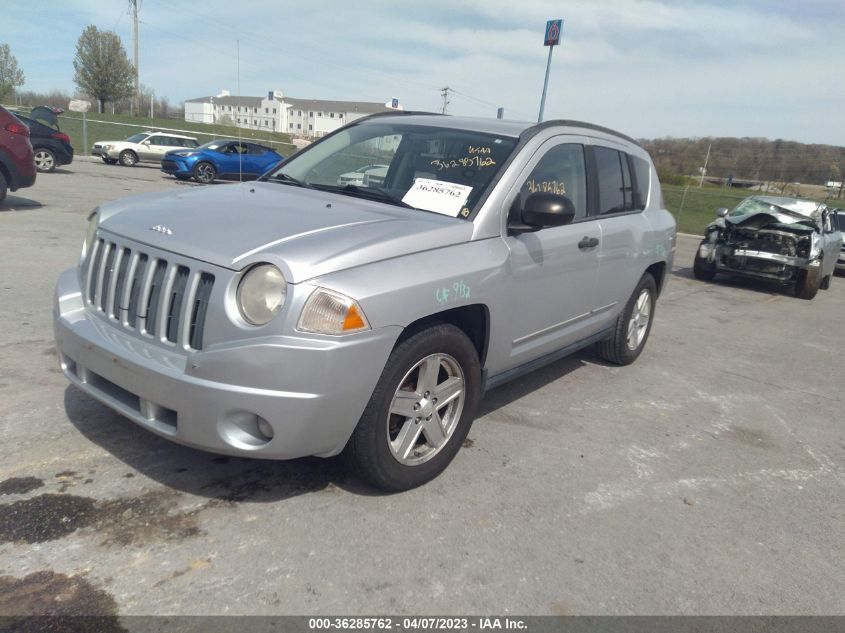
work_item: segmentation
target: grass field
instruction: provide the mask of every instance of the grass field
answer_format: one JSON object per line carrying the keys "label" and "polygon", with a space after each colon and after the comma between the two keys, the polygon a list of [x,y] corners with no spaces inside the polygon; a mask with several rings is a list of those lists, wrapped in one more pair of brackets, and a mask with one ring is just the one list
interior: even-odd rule
{"label": "grass field", "polygon": [[[95,141],[108,140],[121,140],[141,131],[152,130],[178,130],[197,139],[200,144],[219,138],[238,138],[239,128],[230,126],[212,125],[175,119],[146,119],[123,115],[99,114],[90,112],[86,114],[88,121],[88,153]],[[253,130],[240,128],[240,136],[244,139],[252,139],[274,149],[283,155],[288,156],[296,151],[287,134],[260,130]],[[86,149],[83,144],[82,121],[82,113],[68,112],[59,117],[59,124],[62,131],[70,136],[76,154],[83,155]],[[20,113],[28,114],[28,108]]]}
{"label": "grass field", "polygon": [[[706,184],[702,187],[692,186],[687,188],[686,196],[684,196],[684,187],[668,185],[662,185],[663,196],[667,207],[675,218],[680,232],[702,235],[706,226],[715,219],[717,209],[721,207],[731,208],[748,196],[761,194],[760,192],[743,189],[730,189]],[[820,202],[827,202],[824,198],[811,197],[809,199],[816,199]],[[829,205],[839,205],[836,201],[832,202],[827,201]]]}

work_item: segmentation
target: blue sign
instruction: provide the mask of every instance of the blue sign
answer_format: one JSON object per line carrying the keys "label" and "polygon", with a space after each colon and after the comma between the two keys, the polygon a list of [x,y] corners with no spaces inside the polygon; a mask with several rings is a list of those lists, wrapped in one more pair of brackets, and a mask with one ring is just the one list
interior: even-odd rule
{"label": "blue sign", "polygon": [[561,36],[563,20],[561,18],[556,20],[551,20],[547,21],[544,39],[544,46],[554,46],[560,44],[560,36]]}
{"label": "blue sign", "polygon": [[397,98],[393,98],[391,102],[391,106],[393,109],[397,109],[399,105],[399,101]]}

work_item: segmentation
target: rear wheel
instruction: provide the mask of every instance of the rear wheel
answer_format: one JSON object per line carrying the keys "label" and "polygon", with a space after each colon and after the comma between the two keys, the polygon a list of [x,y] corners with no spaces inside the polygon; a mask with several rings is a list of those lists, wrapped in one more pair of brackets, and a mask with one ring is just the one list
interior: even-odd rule
{"label": "rear wheel", "polygon": [[38,171],[44,173],[53,172],[57,165],[56,155],[49,148],[37,148],[34,153],[34,159],[35,165]]}
{"label": "rear wheel", "polygon": [[821,286],[821,265],[815,265],[808,268],[799,270],[795,289],[795,293],[797,297],[807,300],[812,300],[816,295]]}
{"label": "rear wheel", "polygon": [[707,281],[712,281],[716,274],[716,266],[715,262],[708,262],[705,258],[701,257],[697,249],[694,259],[693,266],[693,272],[696,279]]}
{"label": "rear wheel", "polygon": [[132,167],[136,165],[138,161],[138,156],[134,151],[130,150],[125,150],[120,153],[119,157],[119,161],[122,166]]}
{"label": "rear wheel", "polygon": [[374,486],[389,491],[407,490],[425,483],[440,474],[452,460],[460,448],[472,423],[480,396],[480,365],[476,349],[463,331],[450,324],[439,324],[421,331],[399,344],[391,354],[367,406],[343,452],[344,460],[358,475]]}
{"label": "rear wheel", "polygon": [[646,272],[641,279],[621,314],[617,320],[613,335],[609,338],[597,344],[597,351],[602,358],[612,363],[620,365],[626,365],[634,362],[642,351],[649,335],[656,304],[656,284],[652,275]]}

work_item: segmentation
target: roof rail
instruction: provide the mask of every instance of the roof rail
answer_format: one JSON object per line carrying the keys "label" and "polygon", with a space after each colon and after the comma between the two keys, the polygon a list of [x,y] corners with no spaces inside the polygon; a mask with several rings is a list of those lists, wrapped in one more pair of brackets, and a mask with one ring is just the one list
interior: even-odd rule
{"label": "roof rail", "polygon": [[609,128],[581,121],[556,119],[542,122],[526,129],[522,134],[532,136],[544,129],[554,126],[564,126],[579,127],[605,133],[611,135],[615,136],[641,147],[641,144],[635,139],[617,131]]}
{"label": "roof rail", "polygon": [[438,116],[448,116],[441,113],[421,111],[416,111],[397,110],[391,111],[378,112],[358,118],[351,121],[355,123],[374,118],[396,115],[415,115]]}

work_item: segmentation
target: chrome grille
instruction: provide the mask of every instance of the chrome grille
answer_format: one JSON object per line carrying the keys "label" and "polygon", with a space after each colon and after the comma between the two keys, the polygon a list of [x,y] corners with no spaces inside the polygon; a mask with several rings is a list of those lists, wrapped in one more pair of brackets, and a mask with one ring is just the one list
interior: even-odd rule
{"label": "chrome grille", "polygon": [[214,281],[212,274],[189,267],[106,239],[97,239],[84,269],[84,294],[88,307],[115,324],[157,340],[165,345],[180,346],[197,350],[202,349],[206,312]]}

